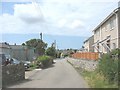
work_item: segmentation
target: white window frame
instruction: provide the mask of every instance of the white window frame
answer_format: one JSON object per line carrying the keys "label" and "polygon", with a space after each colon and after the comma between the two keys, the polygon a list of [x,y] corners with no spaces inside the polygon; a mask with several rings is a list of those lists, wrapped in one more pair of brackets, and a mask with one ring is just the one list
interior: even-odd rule
{"label": "white window frame", "polygon": [[114,19],[110,19],[109,24],[110,30],[113,30],[115,26]]}
{"label": "white window frame", "polygon": [[116,49],[116,43],[113,43],[113,49]]}

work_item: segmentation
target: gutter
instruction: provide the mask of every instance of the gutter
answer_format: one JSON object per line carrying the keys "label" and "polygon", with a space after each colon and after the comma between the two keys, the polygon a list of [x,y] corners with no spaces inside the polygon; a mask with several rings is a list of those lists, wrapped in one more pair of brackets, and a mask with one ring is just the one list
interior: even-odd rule
{"label": "gutter", "polygon": [[92,32],[96,31],[97,29],[101,27],[104,23],[116,13],[119,11],[119,8],[116,9],[108,16],[95,28]]}

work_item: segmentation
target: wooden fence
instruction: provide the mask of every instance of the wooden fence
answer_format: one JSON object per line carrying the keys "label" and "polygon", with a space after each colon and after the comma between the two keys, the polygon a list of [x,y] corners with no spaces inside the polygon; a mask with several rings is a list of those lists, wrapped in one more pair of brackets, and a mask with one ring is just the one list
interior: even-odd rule
{"label": "wooden fence", "polygon": [[94,52],[76,52],[78,53],[74,53],[72,56],[73,58],[80,59],[93,60],[98,60],[99,56],[99,54]]}

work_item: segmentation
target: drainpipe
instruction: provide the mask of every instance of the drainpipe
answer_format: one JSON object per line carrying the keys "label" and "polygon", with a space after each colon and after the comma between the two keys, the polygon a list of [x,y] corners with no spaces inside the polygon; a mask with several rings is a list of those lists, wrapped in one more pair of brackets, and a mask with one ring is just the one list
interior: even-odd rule
{"label": "drainpipe", "polygon": [[[100,25],[100,42],[102,40],[102,30]],[[99,51],[103,53],[102,48],[100,43],[99,44],[99,48],[100,46]]]}
{"label": "drainpipe", "polygon": [[118,4],[119,5],[117,17],[118,17],[117,21],[118,20],[117,24],[118,22],[118,48],[120,48],[120,0]]}
{"label": "drainpipe", "polygon": [[116,35],[117,39],[117,47],[119,47],[119,34],[118,30],[119,24],[118,26],[119,22],[118,19],[118,15],[119,14],[115,13],[116,19],[116,23],[115,21],[116,25],[116,27],[117,33],[116,31],[117,37]]}

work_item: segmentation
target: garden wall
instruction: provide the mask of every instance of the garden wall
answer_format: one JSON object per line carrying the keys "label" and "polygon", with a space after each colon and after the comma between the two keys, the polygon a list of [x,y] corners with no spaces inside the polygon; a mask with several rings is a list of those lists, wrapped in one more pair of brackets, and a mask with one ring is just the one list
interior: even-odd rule
{"label": "garden wall", "polygon": [[97,67],[98,65],[98,61],[88,60],[77,59],[71,58],[67,58],[67,61],[71,64],[76,68],[78,68],[82,70],[90,71],[94,71]]}
{"label": "garden wall", "polygon": [[13,84],[17,82],[25,79],[25,69],[23,64],[18,64],[20,65],[14,65],[2,66],[2,87],[6,87],[8,85]]}

